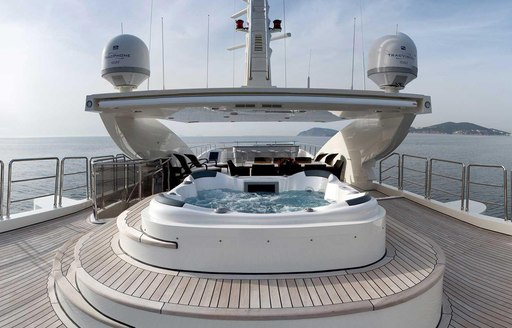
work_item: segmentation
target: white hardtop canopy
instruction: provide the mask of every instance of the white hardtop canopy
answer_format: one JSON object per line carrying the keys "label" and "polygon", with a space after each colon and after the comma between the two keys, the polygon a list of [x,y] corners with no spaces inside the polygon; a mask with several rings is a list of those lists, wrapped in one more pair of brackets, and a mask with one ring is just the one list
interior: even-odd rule
{"label": "white hardtop canopy", "polygon": [[195,89],[142,91],[127,93],[112,93],[86,96],[86,111],[108,114],[118,117],[155,118],[187,123],[210,122],[326,122],[348,119],[389,117],[398,114],[422,114],[431,112],[430,96],[390,93],[378,91],[364,91],[329,89],[289,88],[210,88],[206,89]]}

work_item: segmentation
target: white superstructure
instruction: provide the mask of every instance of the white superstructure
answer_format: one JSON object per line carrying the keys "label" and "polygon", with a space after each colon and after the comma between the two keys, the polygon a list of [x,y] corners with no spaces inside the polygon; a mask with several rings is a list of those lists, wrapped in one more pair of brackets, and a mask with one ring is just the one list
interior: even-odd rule
{"label": "white superstructure", "polygon": [[[187,152],[187,145],[158,119],[191,123],[214,122],[325,122],[348,119],[355,120],[332,138],[319,152],[338,154],[338,158],[344,157],[347,162],[345,181],[362,188],[370,188],[373,178],[372,169],[376,161],[391,153],[404,139],[416,115],[431,112],[430,96],[384,92],[331,89],[287,88],[272,87],[271,79],[270,50],[271,33],[281,31],[280,20],[275,21],[271,28],[268,14],[268,3],[264,0],[247,1],[247,8],[231,16],[236,19],[246,14],[248,20],[247,24],[241,20],[236,20],[236,29],[246,33],[246,84],[239,88],[218,88],[152,91],[91,95],[86,98],[86,111],[99,113],[111,137],[126,154],[133,158],[153,158],[164,157],[173,152]],[[387,91],[398,91],[418,73],[414,43],[404,33],[390,38],[381,39],[377,50],[370,53],[370,68],[368,75]],[[386,59],[384,52],[403,48],[414,59],[407,64],[395,64],[395,60]],[[276,38],[287,38],[288,34]]]}

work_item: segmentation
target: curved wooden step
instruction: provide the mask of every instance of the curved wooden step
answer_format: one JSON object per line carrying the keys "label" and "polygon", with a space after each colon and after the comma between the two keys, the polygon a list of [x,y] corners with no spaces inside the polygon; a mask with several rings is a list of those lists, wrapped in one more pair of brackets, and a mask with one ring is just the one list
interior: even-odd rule
{"label": "curved wooden step", "polygon": [[53,303],[57,314],[67,327],[74,327],[75,325],[79,327],[129,327],[103,315],[89,304],[82,296],[77,288],[75,277],[76,269],[73,264],[75,245],[78,239],[78,235],[60,247],[54,259],[51,273],[49,283],[54,285],[52,291],[57,302]]}
{"label": "curved wooden step", "polygon": [[143,324],[138,320],[149,314],[145,320],[158,321],[161,316],[163,322],[169,322],[169,317],[194,318],[200,320],[228,320],[234,322],[241,320],[294,320],[329,317],[372,312],[402,306],[429,293],[438,293],[440,305],[442,279],[444,271],[444,256],[439,247],[429,240],[411,233],[395,222],[389,222],[388,227],[387,255],[376,264],[361,269],[301,274],[257,275],[237,275],[194,273],[156,268],[139,262],[124,254],[118,243],[119,236],[115,226],[105,227],[101,232],[88,235],[80,240],[76,247],[77,281],[79,289],[91,304],[118,320],[125,319],[131,325]]}

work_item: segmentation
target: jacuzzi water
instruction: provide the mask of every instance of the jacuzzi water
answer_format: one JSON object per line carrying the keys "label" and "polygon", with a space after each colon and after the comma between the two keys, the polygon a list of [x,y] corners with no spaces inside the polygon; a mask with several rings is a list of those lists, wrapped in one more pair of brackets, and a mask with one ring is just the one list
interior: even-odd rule
{"label": "jacuzzi water", "polygon": [[311,208],[329,205],[334,201],[324,200],[324,193],[315,191],[287,191],[279,193],[260,192],[256,193],[244,192],[225,189],[208,190],[198,191],[198,196],[185,199],[186,203],[201,207],[214,209],[223,208],[242,213],[255,213],[259,214],[293,212],[302,211],[306,208]]}

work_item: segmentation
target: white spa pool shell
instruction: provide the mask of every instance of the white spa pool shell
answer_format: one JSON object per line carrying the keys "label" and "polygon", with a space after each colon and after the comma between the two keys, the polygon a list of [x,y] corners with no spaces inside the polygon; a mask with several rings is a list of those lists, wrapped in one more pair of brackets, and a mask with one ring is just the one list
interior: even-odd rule
{"label": "white spa pool shell", "polygon": [[[205,171],[193,174],[170,192],[158,195],[142,213],[142,229],[145,234],[155,240],[174,243],[176,249],[149,244],[133,243],[121,237],[121,245],[126,252],[142,262],[171,269],[190,271],[228,273],[282,273],[348,269],[368,265],[381,259],[385,254],[385,211],[373,198],[350,187],[326,171],[305,171],[286,177],[279,176],[265,177],[232,177],[221,173]],[[279,192],[295,190],[309,190],[325,192],[324,198],[333,202],[328,205],[297,212],[259,214],[234,212],[227,209],[218,210],[200,207],[186,203],[184,199],[197,196],[198,191],[214,189],[227,189],[241,191],[269,189]]]}

